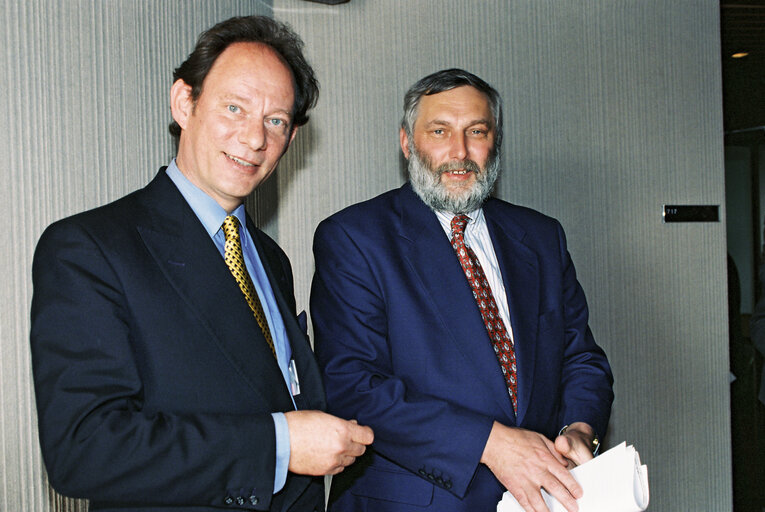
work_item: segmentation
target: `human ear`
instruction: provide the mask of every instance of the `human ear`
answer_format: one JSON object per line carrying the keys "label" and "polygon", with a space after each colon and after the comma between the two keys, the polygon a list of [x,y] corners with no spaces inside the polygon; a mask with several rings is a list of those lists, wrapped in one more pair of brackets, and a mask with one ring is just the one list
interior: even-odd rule
{"label": "human ear", "polygon": [[400,142],[401,148],[405,158],[408,160],[410,155],[409,146],[408,136],[405,129],[402,127],[400,130]]}
{"label": "human ear", "polygon": [[170,101],[172,117],[182,129],[186,129],[187,124],[193,110],[192,88],[183,79],[178,79],[172,85],[170,93]]}

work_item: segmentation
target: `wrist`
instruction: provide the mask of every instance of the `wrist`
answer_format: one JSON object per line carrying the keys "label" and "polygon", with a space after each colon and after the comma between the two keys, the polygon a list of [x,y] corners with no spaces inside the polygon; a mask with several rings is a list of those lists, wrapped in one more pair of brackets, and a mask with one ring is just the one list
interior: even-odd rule
{"label": "wrist", "polygon": [[598,454],[600,449],[600,439],[596,431],[587,424],[582,422],[577,422],[563,426],[559,432],[559,436],[564,435],[567,431],[571,436],[575,431],[577,436],[583,439],[588,448],[594,456]]}

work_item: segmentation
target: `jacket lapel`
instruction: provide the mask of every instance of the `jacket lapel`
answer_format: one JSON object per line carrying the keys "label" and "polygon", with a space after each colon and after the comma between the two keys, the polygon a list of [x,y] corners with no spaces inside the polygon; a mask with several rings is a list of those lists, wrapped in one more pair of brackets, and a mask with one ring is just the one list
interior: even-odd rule
{"label": "jacket lapel", "polygon": [[[450,335],[449,339],[458,349],[466,361],[466,368],[472,371],[475,381],[483,383],[508,418],[513,418],[514,414],[502,373],[470,287],[455,253],[436,216],[415,194],[407,183],[400,191],[401,211],[399,234],[404,240],[404,256],[412,267],[413,275],[421,284],[423,291],[433,302],[435,321],[439,322]],[[486,371],[490,367],[497,371]]]}
{"label": "jacket lapel", "polygon": [[518,384],[518,400],[517,423],[521,424],[529,405],[536,359],[536,343],[539,312],[539,265],[537,256],[524,242],[525,230],[494,209],[494,200],[489,200],[483,208],[489,232],[505,286],[513,332]]}
{"label": "jacket lapel", "polygon": [[261,232],[257,230],[248,216],[248,228],[265,270],[269,282],[272,288],[287,335],[292,353],[292,358],[296,364],[301,393],[292,397],[298,409],[326,409],[326,404],[321,377],[308,341],[307,332],[299,323],[295,314],[295,305],[291,290],[292,282],[292,277],[281,268],[283,264],[278,254],[265,249]]}
{"label": "jacket lapel", "polygon": [[276,386],[272,383],[283,381],[281,372],[248,306],[216,247],[191,209],[163,170],[145,189],[145,206],[150,214],[138,224],[137,228],[147,248],[170,283],[199,320],[235,369],[266,402],[273,405],[274,410],[289,410],[293,406],[285,386]]}

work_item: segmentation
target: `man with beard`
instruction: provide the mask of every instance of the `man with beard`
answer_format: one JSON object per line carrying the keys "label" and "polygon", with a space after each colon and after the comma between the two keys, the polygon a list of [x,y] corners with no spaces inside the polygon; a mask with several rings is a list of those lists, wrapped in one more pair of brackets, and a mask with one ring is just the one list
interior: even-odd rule
{"label": "man with beard", "polygon": [[330,412],[372,426],[376,435],[371,449],[332,483],[330,511],[492,511],[507,488],[528,511],[547,511],[540,492],[542,487],[572,512],[583,492],[566,469],[591,459],[606,428],[613,398],[611,371],[603,351],[597,346],[588,327],[588,309],[558,222],[538,212],[488,197],[498,174],[502,127],[501,99],[496,91],[478,76],[453,68],[424,77],[406,93],[400,140],[408,163],[410,183],[340,212],[319,224],[314,243],[316,272],[311,295],[316,351],[325,381]]}

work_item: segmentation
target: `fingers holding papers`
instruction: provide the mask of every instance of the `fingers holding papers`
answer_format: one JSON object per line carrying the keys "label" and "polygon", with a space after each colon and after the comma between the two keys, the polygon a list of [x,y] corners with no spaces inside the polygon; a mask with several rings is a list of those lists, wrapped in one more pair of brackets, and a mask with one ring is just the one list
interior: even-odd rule
{"label": "fingers holding papers", "polygon": [[554,444],[544,436],[533,431],[508,427],[495,421],[481,459],[527,512],[549,512],[541,495],[542,488],[557,499],[569,512],[575,512],[579,509],[575,500],[583,496],[581,487],[570,474],[567,468],[567,461],[557,450]]}

